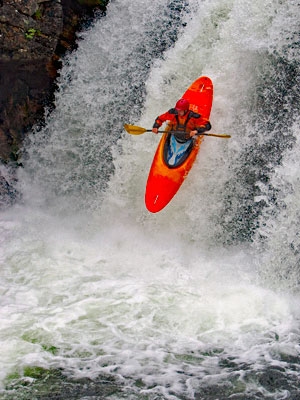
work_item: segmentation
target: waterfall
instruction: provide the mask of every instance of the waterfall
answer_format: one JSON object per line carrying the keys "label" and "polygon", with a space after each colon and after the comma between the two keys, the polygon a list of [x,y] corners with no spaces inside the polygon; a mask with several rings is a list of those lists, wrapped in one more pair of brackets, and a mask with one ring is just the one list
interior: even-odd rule
{"label": "waterfall", "polygon": [[[22,197],[17,204],[1,213],[0,338],[0,380],[3,395],[10,395],[6,385],[23,380],[27,367],[63,372],[66,380],[109,376],[122,389],[116,398],[175,399],[256,398],[284,399],[299,395],[299,347],[300,329],[299,296],[299,188],[298,167],[299,141],[299,63],[297,1],[199,0],[113,0],[104,15],[78,37],[78,49],[65,57],[55,99],[55,109],[46,118],[45,126],[34,128],[24,147],[23,168],[19,170],[18,183]],[[157,116],[171,108],[193,81],[203,75],[210,76],[214,85],[214,99],[211,115],[212,133],[231,134],[231,140],[205,138],[191,172],[170,204],[158,214],[151,214],[145,209],[144,196],[147,177],[159,138],[151,133],[138,136],[128,135],[123,128],[124,122],[150,128]],[[18,387],[14,395],[22,397],[25,389]]]}

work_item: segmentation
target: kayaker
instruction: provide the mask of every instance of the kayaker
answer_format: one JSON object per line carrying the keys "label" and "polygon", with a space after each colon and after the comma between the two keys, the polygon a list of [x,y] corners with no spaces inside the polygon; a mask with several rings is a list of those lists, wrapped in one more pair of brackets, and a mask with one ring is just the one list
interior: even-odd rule
{"label": "kayaker", "polygon": [[168,125],[171,131],[181,131],[187,133],[186,137],[182,137],[182,135],[174,135],[179,142],[184,142],[188,140],[195,135],[200,134],[211,129],[211,125],[209,121],[201,116],[201,115],[189,110],[190,105],[188,100],[181,98],[176,104],[176,106],[165,113],[157,117],[154,123],[153,127],[152,132],[156,134],[158,133],[158,129],[164,122],[169,121]]}

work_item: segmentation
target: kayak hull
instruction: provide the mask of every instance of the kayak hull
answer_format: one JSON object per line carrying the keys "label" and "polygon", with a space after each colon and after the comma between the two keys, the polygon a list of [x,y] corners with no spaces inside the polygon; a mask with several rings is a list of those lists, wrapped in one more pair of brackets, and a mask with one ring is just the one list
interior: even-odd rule
{"label": "kayak hull", "polygon": [[171,200],[179,189],[190,170],[196,158],[201,141],[201,137],[197,137],[192,150],[189,156],[185,162],[179,166],[171,169],[166,163],[163,156],[165,144],[168,134],[164,133],[162,137],[153,160],[148,179],[146,188],[145,203],[148,210],[153,213],[161,211]]}
{"label": "kayak hull", "polygon": [[[174,167],[167,164],[164,153],[169,134],[165,132],[161,139],[154,157],[147,181],[145,197],[145,203],[148,210],[153,213],[161,211],[171,200],[177,192],[190,171],[199,151],[203,136],[197,136],[193,141],[193,146],[189,153],[188,157],[179,165]],[[211,80],[206,77],[201,77],[194,82],[185,93],[183,97],[190,101],[190,109],[195,112],[199,113],[205,118],[209,118],[212,103],[213,93],[213,86]]]}

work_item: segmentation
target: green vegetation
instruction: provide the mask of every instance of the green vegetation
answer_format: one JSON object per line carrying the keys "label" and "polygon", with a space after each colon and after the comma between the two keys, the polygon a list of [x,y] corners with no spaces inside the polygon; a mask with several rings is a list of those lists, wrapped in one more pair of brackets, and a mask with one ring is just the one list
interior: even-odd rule
{"label": "green vegetation", "polygon": [[50,375],[50,371],[40,367],[35,366],[31,367],[32,366],[28,366],[24,368],[24,377],[28,377],[36,379],[43,379]]}
{"label": "green vegetation", "polygon": [[27,384],[26,378],[30,378],[42,380],[46,378],[51,375],[51,370],[45,369],[41,367],[35,366],[25,366],[23,372],[23,377],[19,372],[15,371],[6,376],[6,381],[7,383],[13,381],[18,381],[18,382],[17,386],[21,385],[22,386],[27,386],[28,382]]}
{"label": "green vegetation", "polygon": [[43,345],[43,344],[41,345],[44,350],[53,354],[53,355],[57,354],[58,350],[55,346],[51,346]]}
{"label": "green vegetation", "polygon": [[41,341],[36,338],[33,337],[33,338],[27,333],[22,336],[22,339],[33,344],[37,344],[41,346],[43,350],[44,350],[51,353],[51,354],[56,355],[58,351],[58,348],[55,346],[48,344],[41,343]]}
{"label": "green vegetation", "polygon": [[39,9],[34,13],[33,17],[34,19],[39,20],[42,18],[42,13],[40,9]]}
{"label": "green vegetation", "polygon": [[25,366],[20,373],[16,372],[10,374],[6,377],[5,388],[0,394],[0,400],[37,400],[62,399],[79,399],[85,397],[107,398],[113,395],[121,399],[122,387],[117,385],[114,379],[108,376],[100,376],[94,380],[87,378],[73,379],[64,375],[61,369],[47,369],[37,366]]}
{"label": "green vegetation", "polygon": [[6,379],[7,381],[11,381],[15,380],[20,379],[20,375],[19,373],[15,371],[16,372],[13,372],[8,375],[7,375]]}
{"label": "green vegetation", "polygon": [[39,30],[33,29],[35,28],[30,28],[30,30],[29,28],[25,34],[26,39],[33,39],[35,35],[41,35],[41,31]]}

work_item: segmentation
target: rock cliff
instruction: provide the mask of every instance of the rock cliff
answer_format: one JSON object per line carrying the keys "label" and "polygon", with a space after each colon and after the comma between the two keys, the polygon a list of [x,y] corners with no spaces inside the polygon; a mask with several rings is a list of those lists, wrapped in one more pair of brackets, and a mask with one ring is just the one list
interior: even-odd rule
{"label": "rock cliff", "polygon": [[[33,125],[42,118],[45,105],[51,105],[55,88],[55,79],[60,67],[60,60],[65,51],[74,49],[76,45],[76,32],[93,16],[96,9],[104,13],[109,0],[0,0],[0,153],[0,163],[16,162],[18,158],[18,151],[24,138]],[[0,193],[3,186],[7,192],[9,184],[0,173]]]}

